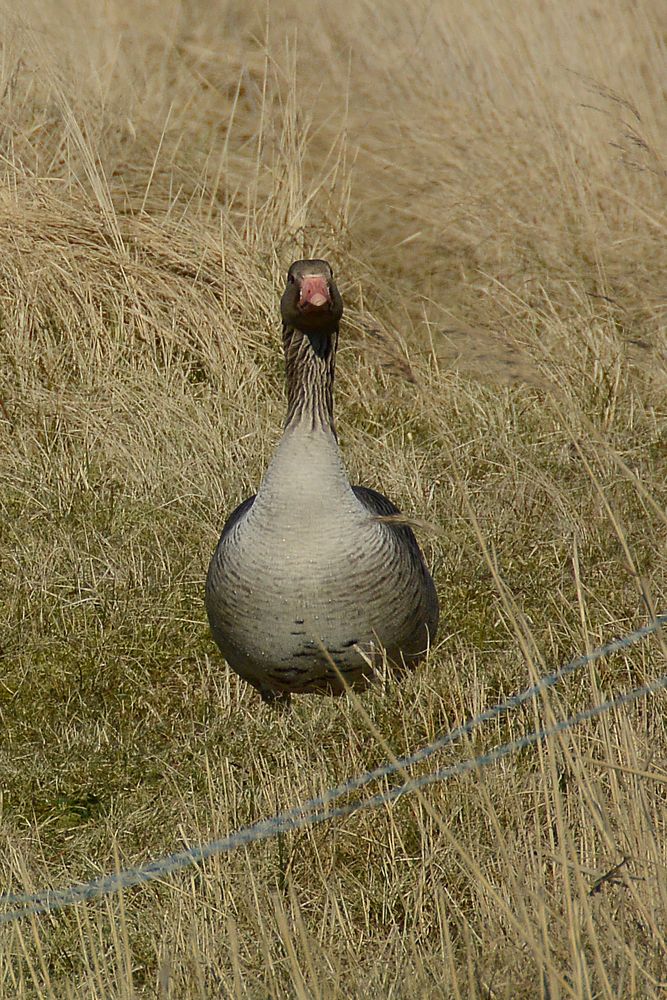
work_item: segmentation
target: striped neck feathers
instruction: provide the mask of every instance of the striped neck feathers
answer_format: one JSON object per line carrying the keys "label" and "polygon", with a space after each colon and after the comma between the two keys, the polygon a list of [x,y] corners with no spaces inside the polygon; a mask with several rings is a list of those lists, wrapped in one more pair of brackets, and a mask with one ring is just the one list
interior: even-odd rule
{"label": "striped neck feathers", "polygon": [[285,358],[288,405],[285,428],[300,426],[309,430],[329,429],[336,438],[333,410],[333,389],[338,329],[328,332],[305,332],[284,324],[283,329],[283,341]]}

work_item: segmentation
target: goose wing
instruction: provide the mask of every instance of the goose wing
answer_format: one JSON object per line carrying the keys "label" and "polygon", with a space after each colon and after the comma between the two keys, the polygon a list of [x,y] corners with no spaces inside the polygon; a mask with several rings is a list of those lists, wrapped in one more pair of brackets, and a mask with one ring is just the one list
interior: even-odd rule
{"label": "goose wing", "polygon": [[[358,499],[373,515],[383,517],[402,515],[400,509],[390,500],[379,492],[371,488],[360,486],[353,486],[353,491]],[[411,547],[419,551],[419,547],[413,531],[407,524],[397,524],[390,522],[386,522],[386,526]]]}
{"label": "goose wing", "polygon": [[255,499],[256,494],[247,498],[236,507],[229,516],[224,524],[220,538],[220,542],[225,537],[238,521],[242,519],[251,507]]}

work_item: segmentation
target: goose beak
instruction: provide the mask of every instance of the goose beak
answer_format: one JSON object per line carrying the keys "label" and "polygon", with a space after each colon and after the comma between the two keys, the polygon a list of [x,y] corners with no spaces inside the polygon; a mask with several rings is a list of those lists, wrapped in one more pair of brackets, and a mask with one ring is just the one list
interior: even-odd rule
{"label": "goose beak", "polygon": [[299,292],[299,309],[306,311],[315,310],[319,310],[326,306],[331,306],[332,302],[330,291],[326,278],[321,275],[305,275],[301,281]]}

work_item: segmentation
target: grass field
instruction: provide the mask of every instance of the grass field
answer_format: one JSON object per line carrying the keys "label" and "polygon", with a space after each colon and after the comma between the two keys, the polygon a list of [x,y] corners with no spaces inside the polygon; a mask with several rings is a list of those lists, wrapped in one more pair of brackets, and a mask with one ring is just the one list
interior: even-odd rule
{"label": "grass field", "polygon": [[[36,0],[2,4],[0,81],[0,884],[4,893],[62,887],[225,835],[422,744],[572,657],[636,628],[667,607],[667,91],[667,22],[661,0],[366,2],[264,4],[231,0]],[[384,808],[237,850],[161,881],[55,913],[0,926],[0,998],[461,998],[658,998],[667,990],[667,700],[664,693],[618,710],[478,773],[438,784]],[[352,480],[383,490],[413,516],[437,582],[444,622],[429,660],[402,684],[390,682],[356,699],[297,698],[292,712],[274,712],[227,669],[209,637],[202,601],[205,570],[226,513],[256,486],[280,433],[284,410],[277,301],[289,261],[308,254],[330,258],[347,305],[338,366],[337,421]],[[545,697],[449,748],[421,770],[459,761],[665,673],[664,634],[591,666]]]}

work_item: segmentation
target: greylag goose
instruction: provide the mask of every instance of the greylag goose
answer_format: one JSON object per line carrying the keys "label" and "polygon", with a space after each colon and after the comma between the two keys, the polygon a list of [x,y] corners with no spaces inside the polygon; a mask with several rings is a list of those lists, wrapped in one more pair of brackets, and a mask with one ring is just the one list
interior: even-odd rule
{"label": "greylag goose", "polygon": [[384,649],[389,662],[399,668],[413,666],[424,656],[436,633],[439,610],[435,587],[411,528],[391,520],[399,509],[378,491],[350,484],[341,457],[334,424],[333,393],[335,358],[343,303],[327,261],[303,260],[291,264],[281,302],[288,405],[284,432],[256,494],[243,501],[228,518],[209,566],[206,584],[206,605],[212,636],[230,667],[258,690],[265,701],[288,701],[291,693],[342,693],[347,686],[366,687]]}

